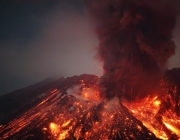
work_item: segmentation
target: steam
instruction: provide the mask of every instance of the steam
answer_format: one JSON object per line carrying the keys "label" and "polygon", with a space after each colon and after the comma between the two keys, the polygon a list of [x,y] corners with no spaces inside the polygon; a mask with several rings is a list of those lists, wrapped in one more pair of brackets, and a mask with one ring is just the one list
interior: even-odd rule
{"label": "steam", "polygon": [[102,76],[99,84],[101,88],[101,96],[110,99],[115,96],[122,97],[123,95],[127,98],[132,100],[138,97],[142,97],[146,96],[157,83],[162,76],[164,71],[166,68],[168,59],[175,53],[176,46],[172,40],[172,31],[175,25],[177,13],[176,1],[164,0],[154,0],[150,1],[140,0],[86,0],[89,10],[98,25],[96,31],[98,35],[99,39],[98,54],[98,58],[103,61],[104,75]]}

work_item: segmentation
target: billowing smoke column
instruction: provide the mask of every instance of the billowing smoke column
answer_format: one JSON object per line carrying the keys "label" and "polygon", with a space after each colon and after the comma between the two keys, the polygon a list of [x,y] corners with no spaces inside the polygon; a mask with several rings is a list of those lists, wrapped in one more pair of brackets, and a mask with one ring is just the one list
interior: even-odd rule
{"label": "billowing smoke column", "polygon": [[121,97],[124,94],[125,97],[129,99],[134,99],[138,97],[142,97],[147,95],[161,77],[166,67],[168,59],[174,54],[175,50],[175,45],[172,39],[172,31],[175,25],[176,17],[177,13],[175,1],[171,0],[103,0],[86,0],[89,10],[91,14],[95,20],[97,25],[98,25],[96,30],[99,38],[98,56],[103,62],[104,74],[101,78],[100,83],[101,92],[101,96],[110,99],[115,96]]}

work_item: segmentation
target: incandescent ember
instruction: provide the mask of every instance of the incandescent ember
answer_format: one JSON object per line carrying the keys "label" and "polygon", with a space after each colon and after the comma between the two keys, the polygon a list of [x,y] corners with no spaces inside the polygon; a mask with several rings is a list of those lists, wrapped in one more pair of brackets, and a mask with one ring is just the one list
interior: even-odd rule
{"label": "incandescent ember", "polygon": [[[128,139],[132,140],[149,139],[149,140],[156,139],[178,139],[180,135],[179,127],[180,123],[179,118],[173,107],[174,100],[172,99],[172,103],[169,108],[162,111],[164,99],[171,96],[167,93],[170,89],[167,82],[163,79],[160,83],[159,90],[155,90],[153,94],[141,100],[137,100],[133,102],[130,102],[122,98],[120,99],[116,97],[110,100],[101,99],[98,94],[97,85],[98,77],[89,75],[82,75],[64,79],[60,84],[56,83],[57,81],[49,85],[49,89],[38,104],[34,104],[32,108],[26,111],[5,125],[1,125],[0,130],[0,139],[39,139],[43,139],[64,140],[77,139],[108,140],[123,140]],[[172,90],[172,92],[176,92],[177,87]],[[162,98],[159,92],[161,92]]]}

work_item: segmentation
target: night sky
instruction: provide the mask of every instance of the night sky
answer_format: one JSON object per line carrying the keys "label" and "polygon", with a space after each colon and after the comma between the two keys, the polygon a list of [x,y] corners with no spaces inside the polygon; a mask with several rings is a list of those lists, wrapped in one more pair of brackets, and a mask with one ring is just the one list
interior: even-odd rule
{"label": "night sky", "polygon": [[[0,5],[0,78],[0,95],[32,84],[49,77],[55,77],[79,75],[84,73],[93,74],[100,76],[102,74],[102,70],[100,62],[94,58],[96,52],[96,48],[98,44],[97,36],[94,32],[94,25],[90,18],[84,2],[81,0],[38,0],[34,1],[28,0],[1,0]],[[180,31],[180,16],[178,16],[177,24],[173,33],[175,42],[177,47],[176,49],[176,53],[169,61],[168,68],[170,69],[174,67],[180,67],[180,41],[179,37]]]}

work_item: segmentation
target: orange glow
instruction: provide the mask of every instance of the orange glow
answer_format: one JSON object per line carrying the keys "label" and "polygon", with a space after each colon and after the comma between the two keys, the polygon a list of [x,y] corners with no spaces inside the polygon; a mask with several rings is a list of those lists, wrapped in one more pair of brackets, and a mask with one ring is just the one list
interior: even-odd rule
{"label": "orange glow", "polygon": [[[132,102],[125,101],[121,103],[128,109],[124,109],[120,104],[120,100],[116,97],[108,101],[100,99],[98,91],[96,87],[84,87],[84,81],[82,80],[82,89],[78,95],[82,98],[76,98],[73,94],[69,95],[61,96],[58,90],[51,90],[43,100],[36,106],[24,114],[19,118],[9,124],[3,136],[4,139],[8,139],[8,137],[14,135],[20,131],[25,127],[30,126],[30,122],[37,120],[42,122],[47,121],[48,117],[53,118],[53,122],[49,123],[49,126],[43,127],[42,130],[45,135],[45,132],[49,133],[53,139],[59,140],[70,139],[77,139],[94,140],[99,139],[103,140],[112,139],[108,137],[110,136],[114,137],[121,133],[126,137],[131,137],[135,140],[136,134],[141,135],[145,125],[149,130],[148,134],[155,134],[157,138],[164,140],[169,140],[169,133],[174,133],[180,139],[180,117],[177,116],[174,111],[174,107],[175,105],[171,99],[168,94],[166,94],[168,99],[173,103],[166,111],[163,107],[164,104],[166,104],[166,96],[160,98],[159,94],[152,96],[148,96],[143,99]],[[138,119],[142,123],[137,123],[134,118],[133,121],[133,116]],[[0,125],[0,128],[4,129],[4,126]],[[135,131],[131,133],[132,127]],[[41,128],[42,124],[36,127]],[[51,110],[51,114],[46,113]]]}
{"label": "orange glow", "polygon": [[69,121],[68,121],[64,123],[63,123],[61,127],[65,127],[68,126],[71,121],[70,119]]}
{"label": "orange glow", "polygon": [[[176,116],[172,109],[172,108],[163,113],[159,112],[161,106],[160,106],[162,101],[159,98],[158,100],[158,96],[154,96],[156,97],[147,97],[139,101],[136,101],[132,103],[123,103],[131,112],[136,118],[140,120],[143,124],[144,125],[159,138],[164,140],[168,140],[168,132],[166,132],[166,129],[161,129],[164,127],[168,128],[172,133],[175,133],[180,139],[180,121],[180,117]],[[162,120],[156,119],[156,117],[157,119],[159,114],[162,118]],[[160,122],[163,121],[163,122],[165,126]],[[166,98],[165,96],[164,98]]]}
{"label": "orange glow", "polygon": [[164,123],[166,127],[177,135],[180,135],[180,131],[175,127],[170,124],[169,124],[165,122]]}
{"label": "orange glow", "polygon": [[161,103],[159,100],[155,100],[157,101],[154,101],[154,105],[158,107]]}
{"label": "orange glow", "polygon": [[52,93],[57,93],[58,91],[58,89],[55,89],[50,92]]}
{"label": "orange glow", "polygon": [[64,140],[65,139],[68,132],[69,131],[64,131],[59,135],[58,140]]}
{"label": "orange glow", "polygon": [[42,128],[43,131],[47,131],[47,128],[43,127],[45,128]]}
{"label": "orange glow", "polygon": [[89,97],[88,93],[83,93],[83,95],[85,98],[89,98]]}
{"label": "orange glow", "polygon": [[99,94],[96,90],[95,92],[95,89],[91,88],[83,88],[81,95],[84,99],[89,100],[99,100]]}
{"label": "orange glow", "polygon": [[52,134],[55,135],[57,134],[59,130],[57,125],[56,124],[52,122],[53,123],[50,123],[49,127]]}

